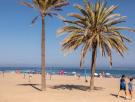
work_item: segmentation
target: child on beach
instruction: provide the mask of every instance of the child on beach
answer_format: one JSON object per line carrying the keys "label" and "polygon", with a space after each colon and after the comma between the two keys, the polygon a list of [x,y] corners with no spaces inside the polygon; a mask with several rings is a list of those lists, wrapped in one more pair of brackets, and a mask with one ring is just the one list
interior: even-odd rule
{"label": "child on beach", "polygon": [[123,90],[124,91],[127,99],[126,85],[125,77],[126,79],[125,75],[122,75],[121,79],[120,80],[120,89],[117,96],[118,98]]}
{"label": "child on beach", "polygon": [[131,100],[133,100],[132,96],[133,98],[133,78],[130,78],[129,80],[128,87],[129,95],[131,96]]}

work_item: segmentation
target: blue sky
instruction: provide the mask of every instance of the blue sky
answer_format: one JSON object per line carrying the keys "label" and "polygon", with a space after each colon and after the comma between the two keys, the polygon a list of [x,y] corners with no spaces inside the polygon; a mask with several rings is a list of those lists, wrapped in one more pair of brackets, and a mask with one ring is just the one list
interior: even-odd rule
{"label": "blue sky", "polygon": [[[39,18],[38,20],[34,26],[29,25],[32,19],[32,18],[38,15],[38,11],[20,5],[19,0],[0,0],[0,65],[7,65],[11,66],[16,65],[40,65],[41,53],[41,22]],[[47,66],[75,66],[79,66],[80,54],[79,56],[80,50],[80,49],[65,57],[62,51],[61,50],[60,42],[62,41],[63,37],[59,37],[56,35],[56,31],[61,27],[64,25],[61,21],[56,18],[52,18],[46,17],[46,60]],[[126,22],[121,25],[125,26],[128,26],[134,28],[135,28],[135,16],[134,12],[135,8],[134,3],[135,5],[135,0],[108,0],[110,5],[114,4],[119,5],[119,9],[115,11],[125,16],[127,16],[127,22]],[[129,50],[123,59],[117,53],[113,52],[113,66],[124,67],[126,66],[133,67],[135,66],[135,53],[134,55],[135,49],[135,34],[128,32],[122,32],[126,35],[131,38],[133,42],[131,44],[127,44],[128,48],[129,46]],[[70,2],[70,6],[64,8],[63,12],[61,14],[65,16],[67,19],[67,13],[70,12],[78,12],[71,6],[75,3],[79,3],[81,4],[80,0],[69,0]],[[98,54],[97,65],[98,67],[109,66],[107,59],[103,58],[101,58]],[[85,66],[89,66],[91,61],[91,57],[90,52],[86,58]],[[95,0],[91,0],[91,2],[95,2]],[[25,1],[29,1],[31,0],[27,0]]]}

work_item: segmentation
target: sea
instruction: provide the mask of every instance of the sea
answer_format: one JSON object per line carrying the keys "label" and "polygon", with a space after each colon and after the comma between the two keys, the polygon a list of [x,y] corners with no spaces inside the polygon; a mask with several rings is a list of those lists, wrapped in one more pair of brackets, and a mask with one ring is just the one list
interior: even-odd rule
{"label": "sea", "polygon": [[[82,69],[78,68],[74,68],[68,67],[70,68],[56,67],[47,67],[46,69],[47,73],[52,74],[59,74],[59,73],[61,70],[64,71],[65,75],[74,75],[75,73],[80,75],[83,76],[87,76],[85,75],[89,76],[90,74],[90,69],[88,68],[80,68]],[[109,69],[111,68],[105,69],[99,69],[97,68],[96,72],[97,74],[102,73],[108,74],[114,77],[119,77],[123,75],[123,74],[129,77],[134,77],[135,79],[135,70],[126,70],[128,69],[124,70],[120,69],[120,70],[113,68]],[[3,72],[17,72],[15,71],[22,73],[41,73],[41,68],[39,67],[0,67],[0,71]]]}

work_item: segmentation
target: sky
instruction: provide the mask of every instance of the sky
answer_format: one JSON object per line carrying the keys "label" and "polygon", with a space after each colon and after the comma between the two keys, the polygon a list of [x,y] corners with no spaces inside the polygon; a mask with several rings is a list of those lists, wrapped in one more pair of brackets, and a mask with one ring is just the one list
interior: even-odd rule
{"label": "sky", "polygon": [[[20,4],[20,0],[0,0],[0,65],[2,66],[6,65],[7,66],[16,66],[14,65],[23,66],[28,65],[33,66],[40,65],[41,61],[41,19],[39,18],[35,24],[36,25],[31,26],[31,21],[34,17],[38,15],[38,11],[25,7]],[[80,55],[80,49],[77,50],[67,56],[64,56],[64,54],[61,50],[61,46],[60,43],[63,39],[65,37],[60,37],[56,35],[56,31],[64,25],[63,22],[58,19],[54,17],[52,18],[46,17],[45,20],[46,26],[45,24],[46,40],[46,62],[47,66],[51,66],[56,67],[54,66],[71,67],[79,67]],[[132,43],[127,45],[129,49],[124,58],[120,56],[115,52],[113,52],[113,67],[119,67],[117,68],[128,67],[126,68],[131,67],[135,69],[135,34],[130,32],[124,32],[122,33],[132,39]],[[127,22],[126,22],[120,25],[135,28],[135,12],[134,14],[135,8],[135,0],[106,0],[108,1],[108,5],[117,5],[120,7],[115,12],[119,13],[124,16],[127,16]],[[82,5],[82,0],[69,0],[70,4],[68,7],[64,7],[63,12],[60,12],[64,17],[70,19],[67,15],[67,13],[75,12],[79,12],[73,7],[73,4],[77,4],[78,3]],[[99,53],[98,55],[97,62],[97,66],[102,68],[107,67],[109,66],[108,59],[106,58],[102,58]],[[88,53],[87,57],[86,57],[84,66],[89,67],[91,62],[91,53]],[[90,0],[91,2],[95,2],[95,0]],[[24,0],[27,1],[32,1],[30,0]]]}

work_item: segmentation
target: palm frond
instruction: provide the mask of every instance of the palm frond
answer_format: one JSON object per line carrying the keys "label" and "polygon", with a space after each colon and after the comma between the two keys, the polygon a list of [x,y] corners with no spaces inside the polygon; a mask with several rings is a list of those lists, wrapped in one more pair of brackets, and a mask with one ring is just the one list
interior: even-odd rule
{"label": "palm frond", "polygon": [[21,3],[21,4],[27,6],[31,8],[35,8],[39,11],[40,15],[44,16],[48,16],[47,15],[51,17],[55,15],[53,14],[57,12],[54,11],[62,11],[62,7],[66,6],[70,3],[67,2],[67,0],[32,0],[32,3],[24,2],[26,1],[22,2]]}
{"label": "palm frond", "polygon": [[[123,35],[121,31],[127,30],[125,31],[135,32],[135,29],[134,29],[127,27],[123,27],[115,26],[118,24],[126,21],[126,17],[114,12],[118,7],[118,6],[113,5],[109,7],[107,7],[107,2],[103,2],[99,0],[95,5],[90,4],[92,3],[86,2],[88,3],[84,5],[85,7],[82,6],[78,4],[74,5],[74,6],[80,13],[78,14],[74,13],[70,13],[69,16],[75,18],[72,20],[65,20],[62,22],[66,22],[66,25],[57,32],[60,36],[61,35],[65,33],[69,35],[63,40],[62,45],[63,50],[67,52],[72,50],[72,51],[76,50],[80,45],[82,48],[80,56],[80,67],[84,66],[83,65],[86,54],[92,49],[92,53],[98,52],[97,51],[99,48],[103,57],[106,56],[109,58],[110,66],[112,66],[112,49],[113,49],[117,52],[123,57],[124,55],[128,50],[127,46],[126,46],[125,42],[131,42],[131,40],[127,37]],[[96,46],[96,48],[94,47],[92,46]],[[96,59],[91,59],[94,60]]]}
{"label": "palm frond", "polygon": [[32,25],[35,24],[35,23],[39,16],[38,16],[34,17],[34,18],[31,23]]}
{"label": "palm frond", "polygon": [[33,5],[31,3],[25,2],[21,2],[21,4],[28,7],[33,8]]}

